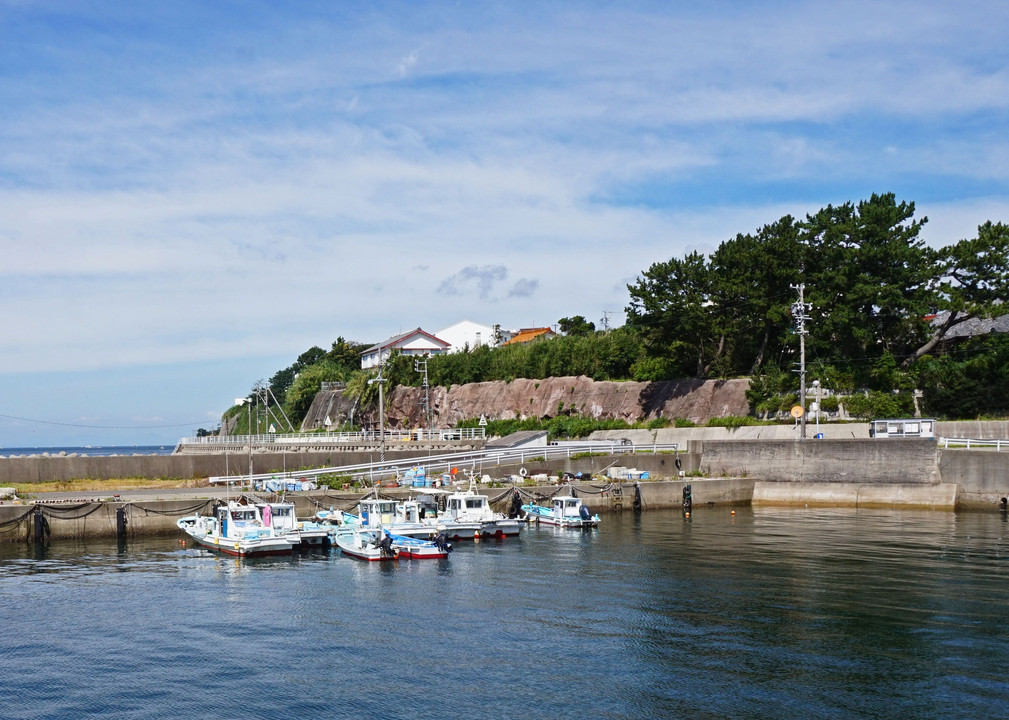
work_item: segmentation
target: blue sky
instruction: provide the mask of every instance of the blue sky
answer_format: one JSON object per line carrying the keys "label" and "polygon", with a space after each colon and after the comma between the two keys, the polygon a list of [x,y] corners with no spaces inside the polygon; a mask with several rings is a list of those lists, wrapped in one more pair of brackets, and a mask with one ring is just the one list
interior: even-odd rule
{"label": "blue sky", "polygon": [[462,319],[511,327],[547,325],[572,314],[620,323],[630,281],[651,264],[695,250],[710,252],[726,239],[775,220],[887,191],[916,204],[929,243],[940,245],[974,235],[980,222],[1009,220],[1009,9],[1005,2],[514,2],[63,2],[0,0],[0,400],[0,446],[165,443],[217,423],[223,410],[314,344],[326,348],[339,336],[372,343],[419,325],[432,332]]}

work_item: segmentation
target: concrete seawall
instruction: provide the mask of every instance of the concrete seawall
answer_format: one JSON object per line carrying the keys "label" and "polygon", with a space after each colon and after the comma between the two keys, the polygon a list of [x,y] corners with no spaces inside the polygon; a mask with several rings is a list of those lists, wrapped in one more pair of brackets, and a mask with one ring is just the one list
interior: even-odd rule
{"label": "concrete seawall", "polygon": [[[997,509],[1001,497],[1009,497],[1009,452],[982,449],[940,448],[931,440],[865,439],[841,438],[800,441],[775,439],[698,439],[694,438],[682,445],[688,450],[677,455],[645,452],[632,455],[590,456],[548,461],[528,461],[524,466],[528,475],[546,474],[555,477],[560,472],[600,475],[615,465],[648,471],[652,480],[675,480],[680,469],[694,482],[699,482],[698,473],[707,478],[740,478],[751,482],[781,484],[777,496],[765,487],[756,502],[771,502],[774,497],[789,505],[795,497],[837,498],[840,504],[864,506],[871,495],[886,505],[949,506],[945,501],[926,501],[906,490],[906,486],[956,486],[956,509]],[[215,475],[247,473],[250,461],[247,454],[157,456],[0,458],[0,486],[84,478],[105,479],[145,478],[200,479]],[[254,452],[252,458],[255,473],[279,472],[376,461],[376,453]],[[479,464],[471,468],[479,475],[487,474],[496,479],[519,471],[519,466]],[[425,460],[408,451],[388,451],[388,459],[416,458],[419,465]],[[859,487],[857,492],[845,494],[840,488],[819,488],[815,486],[842,484]],[[995,433],[998,428],[986,427],[986,432]]]}
{"label": "concrete seawall", "polygon": [[[59,540],[117,536],[117,511],[125,512],[126,526],[125,538],[150,535],[177,535],[181,539],[186,536],[176,526],[176,519],[198,512],[208,514],[221,497],[199,497],[194,490],[194,497],[116,502],[84,500],[80,502],[49,503],[41,501],[32,504],[0,505],[0,542],[23,542],[33,540],[35,529],[35,512],[40,512],[45,519],[48,540]],[[753,493],[753,481],[744,479],[691,479],[693,505],[747,505]],[[635,490],[634,483],[620,483],[618,493],[612,484],[574,483],[577,494],[592,511],[601,513],[632,512]],[[338,507],[350,510],[362,494],[313,491],[289,494],[286,499],[295,502],[298,517],[311,517],[319,508]],[[641,510],[648,511],[682,507],[682,494],[686,481],[640,483]],[[524,492],[545,498],[559,492],[559,485],[521,487]],[[507,487],[481,488],[484,494],[507,501],[512,489]],[[409,494],[404,490],[390,491],[391,496]]]}
{"label": "concrete seawall", "polygon": [[802,442],[774,440],[704,442],[701,457],[701,469],[707,476],[741,476],[754,477],[764,481],[810,483],[867,482],[874,484],[934,484],[938,482],[937,448],[934,442],[923,440],[824,440]]}

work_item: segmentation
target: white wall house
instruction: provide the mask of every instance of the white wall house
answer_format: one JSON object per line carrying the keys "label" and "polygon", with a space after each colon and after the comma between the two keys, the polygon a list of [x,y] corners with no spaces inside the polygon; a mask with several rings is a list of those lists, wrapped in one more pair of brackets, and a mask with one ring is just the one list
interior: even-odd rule
{"label": "white wall house", "polygon": [[471,350],[484,345],[495,347],[494,328],[467,320],[463,320],[437,332],[436,336],[440,339],[450,343],[449,352],[459,352],[467,347]]}
{"label": "white wall house", "polygon": [[420,327],[416,329],[390,338],[382,343],[377,344],[367,349],[361,353],[361,369],[367,369],[377,367],[382,360],[388,359],[392,350],[397,349],[404,355],[416,356],[444,354],[449,351],[450,343],[424,331]]}

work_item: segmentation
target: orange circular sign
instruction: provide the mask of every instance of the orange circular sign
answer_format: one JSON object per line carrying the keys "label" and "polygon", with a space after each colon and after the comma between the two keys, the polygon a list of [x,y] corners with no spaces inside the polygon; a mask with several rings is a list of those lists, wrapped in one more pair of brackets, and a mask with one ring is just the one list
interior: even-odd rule
{"label": "orange circular sign", "polygon": [[804,410],[802,406],[797,405],[792,407],[790,412],[792,416],[797,419],[801,417],[804,413]]}

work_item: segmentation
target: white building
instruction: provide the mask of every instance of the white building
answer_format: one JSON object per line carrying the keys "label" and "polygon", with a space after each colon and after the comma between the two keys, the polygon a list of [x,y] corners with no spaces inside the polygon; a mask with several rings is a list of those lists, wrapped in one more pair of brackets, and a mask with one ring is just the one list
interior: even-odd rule
{"label": "white building", "polygon": [[495,348],[495,328],[466,320],[462,320],[436,333],[438,338],[450,344],[449,352],[459,352],[468,347],[471,350],[484,345]]}
{"label": "white building", "polygon": [[361,369],[367,369],[377,367],[381,361],[388,358],[393,349],[399,350],[402,355],[417,356],[445,354],[451,347],[450,343],[424,331],[420,328],[390,338],[382,343],[376,344],[361,353]]}

